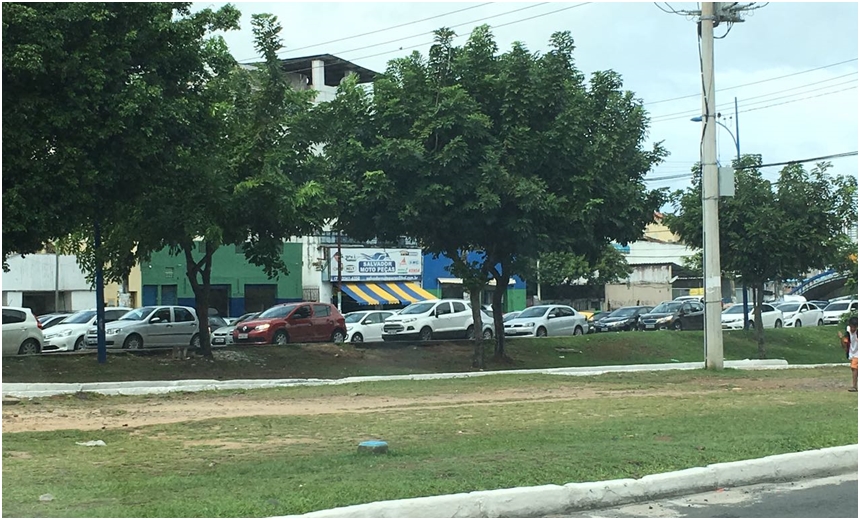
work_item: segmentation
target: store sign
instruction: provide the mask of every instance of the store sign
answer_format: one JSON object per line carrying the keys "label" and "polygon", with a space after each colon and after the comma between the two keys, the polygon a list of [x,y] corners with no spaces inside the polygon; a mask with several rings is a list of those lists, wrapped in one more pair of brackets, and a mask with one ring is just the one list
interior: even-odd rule
{"label": "store sign", "polygon": [[[422,258],[421,249],[341,248],[342,259],[340,263],[341,281],[420,281],[422,273]],[[332,260],[329,264],[329,279],[334,282],[338,281],[338,248],[330,248],[329,256]]]}

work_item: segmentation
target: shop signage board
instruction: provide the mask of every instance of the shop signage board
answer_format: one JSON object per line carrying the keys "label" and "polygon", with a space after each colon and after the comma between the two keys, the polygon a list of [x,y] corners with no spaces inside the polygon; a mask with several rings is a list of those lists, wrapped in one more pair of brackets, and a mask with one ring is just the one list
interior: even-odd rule
{"label": "shop signage board", "polygon": [[[420,249],[383,248],[342,248],[341,281],[350,282],[418,281],[422,279],[422,257]],[[332,246],[329,250],[329,279],[333,282],[338,282],[338,249]]]}

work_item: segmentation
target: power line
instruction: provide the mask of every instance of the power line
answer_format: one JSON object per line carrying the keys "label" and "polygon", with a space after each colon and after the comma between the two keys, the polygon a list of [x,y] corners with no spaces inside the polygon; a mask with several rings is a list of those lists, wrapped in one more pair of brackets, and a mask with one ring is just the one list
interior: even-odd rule
{"label": "power line", "polygon": [[[288,52],[295,52],[301,50],[312,48],[366,36],[427,21],[474,9],[486,6],[495,2],[487,2],[478,5],[447,12],[437,15],[392,26],[363,33],[309,45],[292,49]],[[258,57],[254,57],[236,61],[242,62],[259,59]]]}
{"label": "power line", "polygon": [[[745,102],[749,100],[756,99],[786,92],[805,88],[830,82],[850,76],[857,76],[857,71],[832,78],[814,82],[799,86],[746,98],[742,98],[738,101]],[[690,114],[693,109],[689,109],[678,112],[654,115],[652,121],[666,118],[675,118],[675,116],[685,116]],[[733,102],[726,102],[717,105],[717,108],[732,108]],[[824,89],[849,83],[850,81],[841,83],[837,85],[831,85],[823,86],[810,92]],[[751,103],[747,106],[758,103],[771,101],[778,98]],[[794,95],[809,93],[809,92],[791,94]],[[855,79],[851,81],[856,81],[856,77]]]}
{"label": "power line", "polygon": [[745,110],[739,111],[739,113],[759,110],[781,105],[787,104],[799,101],[816,98],[841,92],[856,89],[857,87],[855,84],[855,86],[842,89],[812,96],[802,98],[769,105],[761,107],[751,108]]}
{"label": "power line", "polygon": [[[734,86],[717,89],[716,92],[744,87],[791,77],[848,63],[855,62],[859,59],[857,58],[851,59],[818,67],[790,74],[766,79]],[[643,106],[662,103],[701,96],[701,93],[693,94],[643,103]]]}

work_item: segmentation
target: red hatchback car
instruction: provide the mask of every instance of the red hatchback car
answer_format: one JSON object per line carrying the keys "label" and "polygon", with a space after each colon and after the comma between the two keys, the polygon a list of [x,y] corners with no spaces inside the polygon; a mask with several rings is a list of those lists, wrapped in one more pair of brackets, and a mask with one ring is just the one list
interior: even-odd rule
{"label": "red hatchback car", "polygon": [[268,309],[255,318],[238,325],[233,332],[233,343],[238,344],[273,344],[284,345],[291,342],[331,341],[337,343],[343,342],[345,338],[345,319],[334,305],[323,303],[289,303],[277,305]]}

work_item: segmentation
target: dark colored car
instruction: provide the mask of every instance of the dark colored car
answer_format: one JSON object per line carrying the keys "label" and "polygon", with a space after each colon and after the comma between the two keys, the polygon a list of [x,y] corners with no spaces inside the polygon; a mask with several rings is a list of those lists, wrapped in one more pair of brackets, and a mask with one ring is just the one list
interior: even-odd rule
{"label": "dark colored car", "polygon": [[276,305],[262,312],[258,317],[242,323],[233,330],[233,344],[271,344],[284,345],[291,342],[331,341],[337,343],[344,342],[346,327],[344,318],[334,305],[324,303],[301,302]]}
{"label": "dark colored car", "polygon": [[704,329],[704,305],[696,301],[667,301],[663,302],[649,312],[640,316],[639,321],[639,330],[652,330],[663,329],[686,330],[693,329],[700,330]]}
{"label": "dark colored car", "polygon": [[640,316],[651,311],[652,307],[648,306],[627,306],[615,310],[607,314],[602,314],[594,323],[595,332],[602,332],[625,331],[636,330],[639,325],[639,320]]}

